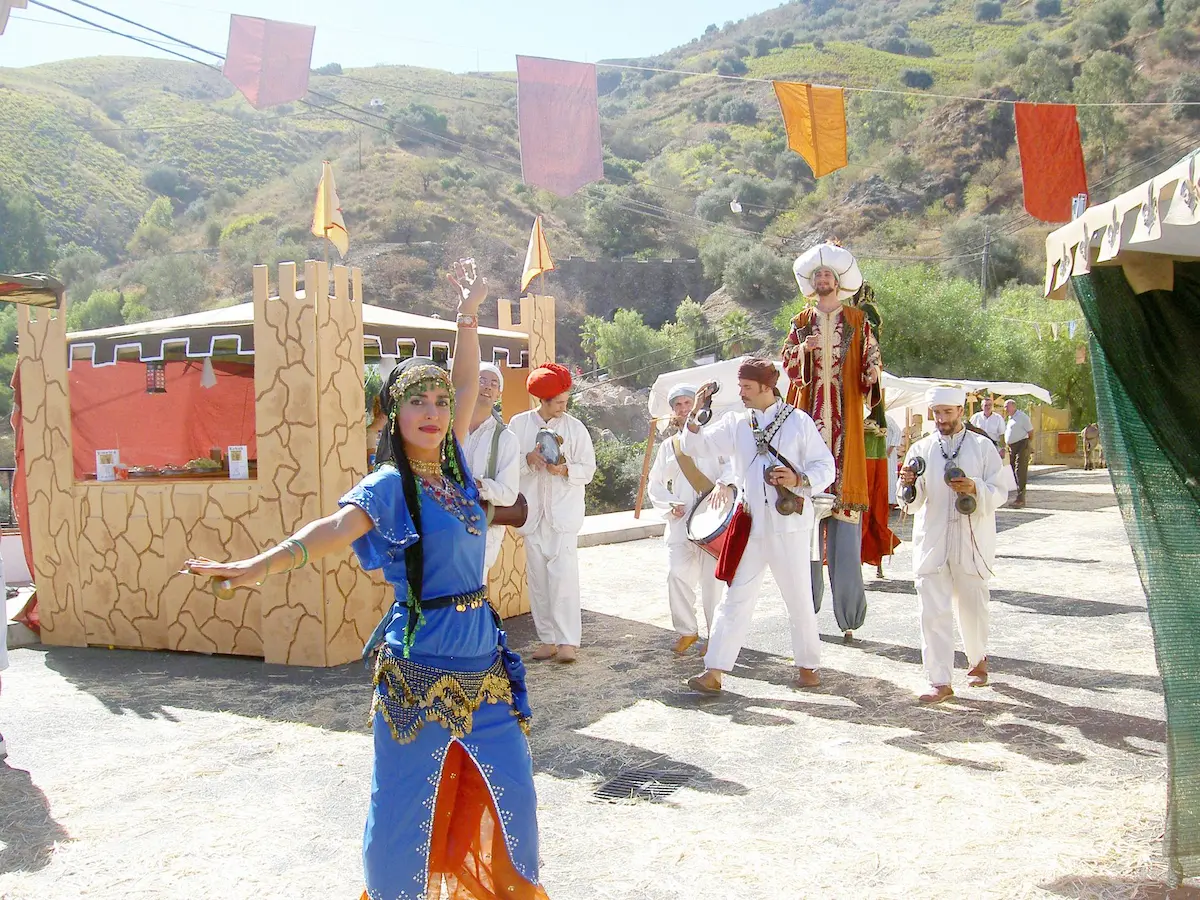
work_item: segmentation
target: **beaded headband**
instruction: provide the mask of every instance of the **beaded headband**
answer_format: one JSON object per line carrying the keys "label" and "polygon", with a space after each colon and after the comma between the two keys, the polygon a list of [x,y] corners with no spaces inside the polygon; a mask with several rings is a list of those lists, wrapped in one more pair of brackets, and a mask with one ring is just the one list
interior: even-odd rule
{"label": "beaded headband", "polygon": [[391,396],[394,404],[398,404],[415,390],[428,383],[435,387],[441,387],[450,392],[452,400],[454,393],[449,373],[441,367],[433,364],[427,364],[410,367],[396,378],[390,389]]}

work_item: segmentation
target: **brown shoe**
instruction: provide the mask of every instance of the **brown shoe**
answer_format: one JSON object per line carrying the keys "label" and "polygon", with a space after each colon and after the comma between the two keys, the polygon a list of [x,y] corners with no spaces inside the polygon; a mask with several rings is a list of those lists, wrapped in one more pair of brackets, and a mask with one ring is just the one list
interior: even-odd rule
{"label": "brown shoe", "polygon": [[807,668],[797,668],[797,672],[792,681],[792,686],[797,688],[804,689],[818,687],[821,683],[820,678],[815,669]]}
{"label": "brown shoe", "polygon": [[848,630],[843,633],[843,643],[848,644],[852,643],[854,639],[853,630]]}
{"label": "brown shoe", "polygon": [[567,664],[576,662],[577,658],[577,648],[572,645],[559,645],[557,648],[557,662]]}
{"label": "brown shoe", "polygon": [[928,705],[937,704],[955,696],[951,686],[947,684],[945,685],[932,685],[929,691],[918,696],[920,703]]}
{"label": "brown shoe", "polygon": [[710,695],[715,695],[722,692],[721,673],[707,669],[703,672],[686,680],[688,687],[699,693]]}
{"label": "brown shoe", "polygon": [[988,684],[987,658],[985,657],[974,667],[968,673],[968,685],[971,687],[982,687]]}
{"label": "brown shoe", "polygon": [[673,651],[676,655],[683,655],[690,647],[698,642],[698,635],[681,635],[678,639],[674,646]]}
{"label": "brown shoe", "polygon": [[538,661],[550,659],[556,655],[558,651],[555,645],[542,643],[532,654],[531,658]]}

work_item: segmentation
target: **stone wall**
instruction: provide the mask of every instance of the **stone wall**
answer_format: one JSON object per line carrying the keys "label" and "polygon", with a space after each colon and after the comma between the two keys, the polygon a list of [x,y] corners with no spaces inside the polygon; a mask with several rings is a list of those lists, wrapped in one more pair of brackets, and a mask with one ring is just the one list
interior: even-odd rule
{"label": "stone wall", "polygon": [[656,328],[673,319],[677,305],[689,296],[700,304],[716,287],[705,279],[700,261],[687,259],[655,259],[644,261],[630,258],[617,260],[599,260],[569,257],[556,261],[556,269],[546,277],[558,295],[584,299],[586,314],[610,318],[618,307],[641,311],[646,323]]}

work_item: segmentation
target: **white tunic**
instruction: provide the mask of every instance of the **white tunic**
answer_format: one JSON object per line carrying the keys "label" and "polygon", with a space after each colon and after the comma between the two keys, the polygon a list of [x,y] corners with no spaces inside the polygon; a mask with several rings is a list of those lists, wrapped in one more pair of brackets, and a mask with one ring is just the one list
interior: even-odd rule
{"label": "white tunic", "polygon": [[[802,515],[782,515],[774,508],[778,490],[765,482],[764,472],[782,463],[758,451],[752,423],[766,430],[784,406],[783,401],[777,401],[765,411],[745,410],[728,413],[719,420],[695,433],[685,430],[682,439],[683,450],[694,458],[728,458],[733,481],[751,513],[754,534],[765,526],[776,532],[791,533],[810,530],[815,518],[813,504],[807,501]],[[795,409],[788,417],[772,441],[772,446],[809,480],[811,486],[794,491],[805,496],[820,492],[833,483],[836,473],[834,459],[812,419],[804,412]]]}
{"label": "white tunic", "polygon": [[[669,544],[679,544],[687,541],[687,516],[677,517],[671,513],[672,505],[683,505],[689,514],[700,498],[700,494],[692,487],[678,461],[674,446],[679,436],[675,435],[664,440],[660,445],[648,479],[648,494],[653,506],[665,512],[666,528],[665,541]],[[715,483],[723,479],[725,483],[733,483],[728,465],[722,459],[713,457],[702,457],[692,459],[700,472]]]}
{"label": "white tunic", "polygon": [[[518,439],[508,427],[501,431],[496,449],[495,478],[488,478],[492,452],[493,440],[498,424],[494,417],[490,417],[469,433],[464,450],[471,473],[480,483],[480,497],[498,506],[510,506],[516,501],[520,486],[520,447]],[[490,563],[494,563],[504,538],[505,526],[493,525],[487,531],[486,560]]]}
{"label": "white tunic", "polygon": [[[963,429],[948,439],[936,432],[917,441],[908,451],[904,465],[908,466],[914,457],[924,457],[926,470],[916,483],[917,493],[913,503],[907,504],[900,498],[901,507],[913,515],[913,573],[918,576],[936,573],[950,563],[957,569],[988,580],[994,565],[996,537],[996,510],[1007,501],[1008,484],[1003,463],[994,444],[984,436]],[[977,508],[969,517],[960,514],[955,505],[957,494],[945,481],[943,473],[948,464],[939,445],[975,483]]]}
{"label": "white tunic", "polygon": [[[520,489],[528,504],[528,519],[519,532],[523,535],[534,534],[545,519],[551,531],[560,534],[577,534],[582,527],[585,514],[585,486],[591,482],[596,470],[595,450],[586,425],[567,413],[547,423],[536,409],[515,415],[508,426],[517,438],[519,449]],[[567,478],[531,468],[525,458],[535,447],[537,433],[543,427],[548,428],[563,438],[561,449],[568,467]]]}

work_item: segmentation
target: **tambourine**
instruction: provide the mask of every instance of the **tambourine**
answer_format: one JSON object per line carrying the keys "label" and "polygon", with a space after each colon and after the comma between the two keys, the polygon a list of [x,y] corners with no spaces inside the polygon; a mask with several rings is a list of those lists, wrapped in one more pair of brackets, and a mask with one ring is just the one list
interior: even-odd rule
{"label": "tambourine", "polygon": [[540,428],[535,438],[535,449],[549,465],[561,465],[565,460],[561,450],[561,446],[563,441],[562,437],[550,429],[546,428]]}

